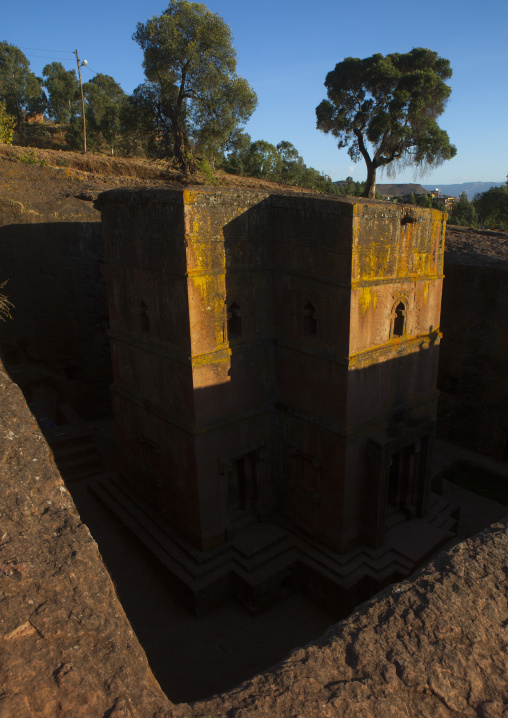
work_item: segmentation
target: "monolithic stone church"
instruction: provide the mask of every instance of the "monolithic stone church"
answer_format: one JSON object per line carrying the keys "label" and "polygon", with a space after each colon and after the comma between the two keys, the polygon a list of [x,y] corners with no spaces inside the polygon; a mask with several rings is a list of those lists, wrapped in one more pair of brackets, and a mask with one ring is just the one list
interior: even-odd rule
{"label": "monolithic stone church", "polygon": [[197,188],[182,190],[115,190],[99,196],[104,234],[114,380],[113,389],[120,462],[117,480],[103,483],[98,490],[162,562],[198,611],[235,592],[255,611],[294,585],[304,586],[324,601],[351,600],[352,605],[372,588],[407,574],[448,536],[454,522],[449,505],[429,491],[437,397],[436,385],[443,264],[445,215],[437,211],[358,199]]}

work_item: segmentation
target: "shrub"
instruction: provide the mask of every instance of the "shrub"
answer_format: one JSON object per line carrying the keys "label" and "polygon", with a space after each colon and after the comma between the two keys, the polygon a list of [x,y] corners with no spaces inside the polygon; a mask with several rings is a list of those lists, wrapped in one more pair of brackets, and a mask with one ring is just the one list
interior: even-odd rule
{"label": "shrub", "polygon": [[[0,319],[4,321],[8,318],[11,318],[11,314],[10,311],[13,305],[7,297],[0,291]],[[0,290],[8,283],[6,279],[0,286]]]}
{"label": "shrub", "polygon": [[45,159],[41,159],[37,157],[35,150],[32,150],[21,157],[20,161],[24,164],[47,166],[47,162]]}
{"label": "shrub", "polygon": [[16,123],[15,118],[8,114],[5,107],[4,103],[0,103],[0,143],[8,144],[12,145],[14,129]]}

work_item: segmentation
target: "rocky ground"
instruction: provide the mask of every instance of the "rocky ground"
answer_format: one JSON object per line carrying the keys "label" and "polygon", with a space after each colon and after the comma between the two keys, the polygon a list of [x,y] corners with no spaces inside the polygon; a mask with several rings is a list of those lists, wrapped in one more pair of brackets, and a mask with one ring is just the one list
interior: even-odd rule
{"label": "rocky ground", "polygon": [[18,387],[10,381],[0,363],[0,474],[2,487],[0,510],[0,717],[7,718],[78,716],[145,716],[168,715],[169,703],[152,674],[145,656],[129,624],[95,543],[79,516],[55,466],[52,455],[31,414]]}

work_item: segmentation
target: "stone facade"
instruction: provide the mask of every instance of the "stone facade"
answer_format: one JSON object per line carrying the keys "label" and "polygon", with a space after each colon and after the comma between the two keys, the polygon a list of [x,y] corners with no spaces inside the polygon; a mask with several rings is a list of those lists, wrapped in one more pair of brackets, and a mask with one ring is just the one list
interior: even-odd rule
{"label": "stone facade", "polygon": [[382,548],[388,530],[400,521],[427,515],[437,393],[436,389],[445,217],[438,211],[359,200],[198,188],[186,190],[111,191],[100,196],[97,205],[102,212],[114,377],[113,391],[119,442],[120,485],[161,526],[205,554],[226,545],[254,524],[269,521],[342,555],[360,545]]}

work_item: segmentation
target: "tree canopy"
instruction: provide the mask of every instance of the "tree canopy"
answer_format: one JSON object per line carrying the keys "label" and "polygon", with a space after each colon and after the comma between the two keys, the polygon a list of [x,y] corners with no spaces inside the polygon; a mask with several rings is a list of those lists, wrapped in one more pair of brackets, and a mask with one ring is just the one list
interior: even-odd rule
{"label": "tree canopy", "polygon": [[484,193],[477,194],[474,198],[473,203],[479,218],[479,224],[489,229],[494,229],[508,231],[508,176],[506,183],[499,187],[492,187]]}
{"label": "tree canopy", "polygon": [[138,97],[151,95],[153,100],[153,113],[159,131],[172,145],[171,149],[178,164],[186,173],[190,168],[191,140],[205,148],[224,143],[229,135],[250,117],[257,104],[256,95],[245,80],[236,75],[236,54],[230,29],[223,19],[208,10],[205,5],[184,0],[171,0],[163,15],[151,17],[146,23],[139,23],[133,36],[144,52],[144,71],[149,84],[145,91],[138,89]]}
{"label": "tree canopy", "polygon": [[67,124],[77,111],[79,98],[79,86],[75,71],[67,71],[60,62],[52,62],[43,68],[44,85],[48,93],[48,111],[50,116],[55,122]]}
{"label": "tree canopy", "polygon": [[108,148],[112,154],[119,139],[122,128],[121,119],[123,106],[127,99],[127,95],[113,77],[104,74],[98,73],[88,82],[83,85],[87,106],[86,115],[88,132],[90,139],[98,149]]}
{"label": "tree canopy", "polygon": [[450,224],[462,226],[478,227],[478,217],[476,209],[473,203],[469,201],[466,192],[462,192],[458,202],[453,205],[448,221]]}
{"label": "tree canopy", "polygon": [[4,101],[7,113],[15,117],[19,128],[28,113],[42,112],[45,108],[46,101],[39,79],[29,70],[29,61],[19,48],[6,42],[0,42],[0,101]]}
{"label": "tree canopy", "polygon": [[415,48],[406,54],[395,53],[384,56],[379,53],[364,59],[348,57],[327,74],[325,82],[329,99],[322,101],[316,109],[317,128],[336,137],[340,148],[348,147],[348,153],[354,162],[363,157],[367,166],[367,179],[364,196],[375,197],[376,169],[392,164],[414,165],[424,170],[428,167],[438,165],[456,155],[456,148],[451,144],[447,133],[438,126],[436,119],[444,110],[452,89],[444,82],[452,76],[449,60],[426,48]]}

